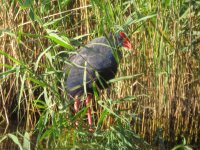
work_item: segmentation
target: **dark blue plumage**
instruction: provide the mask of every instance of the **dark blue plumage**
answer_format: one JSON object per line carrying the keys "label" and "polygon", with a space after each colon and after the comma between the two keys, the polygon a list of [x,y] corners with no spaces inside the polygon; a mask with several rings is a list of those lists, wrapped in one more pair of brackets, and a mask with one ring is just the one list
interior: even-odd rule
{"label": "dark blue plumage", "polygon": [[[90,42],[84,47],[80,49],[76,55],[71,58],[71,60],[72,66],[68,68],[69,70],[68,76],[65,85],[69,94],[69,95],[73,97],[82,95],[84,92],[84,71],[86,74],[86,88],[88,93],[93,93],[92,87],[92,83],[95,82],[98,88],[105,88],[109,86],[105,82],[113,78],[116,74],[118,66],[118,61],[121,57],[121,52],[118,50],[119,46],[122,46],[123,40],[123,38],[117,35],[113,36],[114,35],[110,34],[109,33],[108,38],[104,37],[96,38]],[[85,64],[87,69],[85,69],[84,70]],[[100,83],[99,81],[100,78]]]}
{"label": "dark blue plumage", "polygon": [[[108,87],[107,81],[113,78],[116,74],[118,66],[119,59],[121,58],[121,53],[119,49],[122,46],[131,49],[132,47],[130,42],[126,36],[124,32],[120,32],[114,35],[110,33],[107,38],[105,37],[96,38],[90,42],[84,47],[78,50],[77,54],[73,56],[70,60],[72,65],[67,68],[68,75],[65,84],[67,90],[69,95],[74,101],[74,112],[77,113],[80,107],[80,101],[79,96],[81,96],[86,89],[87,95],[85,102],[88,107],[92,97],[93,92],[93,88],[92,88],[94,81],[99,89]],[[92,119],[91,110],[89,107],[87,111],[88,123],[91,127],[92,123]],[[78,125],[78,122],[75,123]]]}

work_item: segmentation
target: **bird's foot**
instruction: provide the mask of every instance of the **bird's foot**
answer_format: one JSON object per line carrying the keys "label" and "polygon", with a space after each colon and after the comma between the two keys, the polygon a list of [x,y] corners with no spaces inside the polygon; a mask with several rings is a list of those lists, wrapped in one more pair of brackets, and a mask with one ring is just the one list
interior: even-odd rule
{"label": "bird's foot", "polygon": [[78,126],[79,124],[79,122],[77,121],[75,121],[75,126]]}
{"label": "bird's foot", "polygon": [[95,129],[91,127],[89,128],[89,132],[94,133],[95,131]]}

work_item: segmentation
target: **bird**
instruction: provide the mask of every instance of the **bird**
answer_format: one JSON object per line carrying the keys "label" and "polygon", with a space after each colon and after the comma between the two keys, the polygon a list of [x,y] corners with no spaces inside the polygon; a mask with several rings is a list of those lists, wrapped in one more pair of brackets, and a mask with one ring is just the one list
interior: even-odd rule
{"label": "bird", "polygon": [[65,86],[69,96],[74,100],[74,112],[76,113],[79,111],[81,102],[80,97],[86,93],[86,98],[85,103],[88,108],[87,111],[87,116],[88,124],[92,127],[92,120],[91,109],[89,106],[91,100],[94,93],[93,88],[94,82],[98,89],[104,89],[110,86],[107,81],[114,78],[117,72],[119,62],[122,57],[122,53],[120,49],[122,46],[130,50],[133,48],[130,41],[127,37],[125,32],[121,31],[114,33],[110,32],[108,35],[102,36],[94,39],[81,48],[77,50],[77,53],[72,56],[69,60],[71,64],[66,70],[67,74],[67,78],[65,81]]}

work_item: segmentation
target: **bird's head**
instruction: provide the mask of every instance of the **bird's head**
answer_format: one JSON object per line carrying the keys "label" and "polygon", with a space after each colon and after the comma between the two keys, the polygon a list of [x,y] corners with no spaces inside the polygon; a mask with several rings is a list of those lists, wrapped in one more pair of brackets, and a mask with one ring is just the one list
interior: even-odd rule
{"label": "bird's head", "polygon": [[132,50],[132,46],[130,41],[127,37],[125,33],[121,31],[121,32],[118,33],[116,37],[116,38],[118,45],[126,48],[130,50],[131,48]]}

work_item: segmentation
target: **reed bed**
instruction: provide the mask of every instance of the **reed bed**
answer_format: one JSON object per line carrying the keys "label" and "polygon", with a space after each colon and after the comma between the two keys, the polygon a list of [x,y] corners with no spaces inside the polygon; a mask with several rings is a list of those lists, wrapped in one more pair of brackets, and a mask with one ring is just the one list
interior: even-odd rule
{"label": "reed bed", "polygon": [[[3,148],[6,139],[10,139],[21,149],[39,148],[43,149],[50,148],[71,148],[76,147],[82,149],[114,149],[118,148],[127,149],[156,149],[181,148],[190,149],[199,147],[200,139],[200,105],[199,101],[200,93],[199,77],[200,53],[199,37],[200,33],[199,15],[200,5],[198,1],[186,1],[182,0],[172,1],[142,1],[120,0],[75,0],[33,1],[9,0],[0,2],[0,95],[1,141]],[[87,108],[83,108],[74,118],[70,112],[70,105],[64,85],[65,74],[64,69],[69,57],[79,47],[94,38],[116,30],[122,30],[126,31],[134,47],[132,52],[123,51],[123,56],[116,79],[112,80],[112,86],[96,95],[92,103],[96,129],[94,134],[88,133],[84,120]],[[80,128],[75,128],[73,124],[76,120],[80,120]]]}

